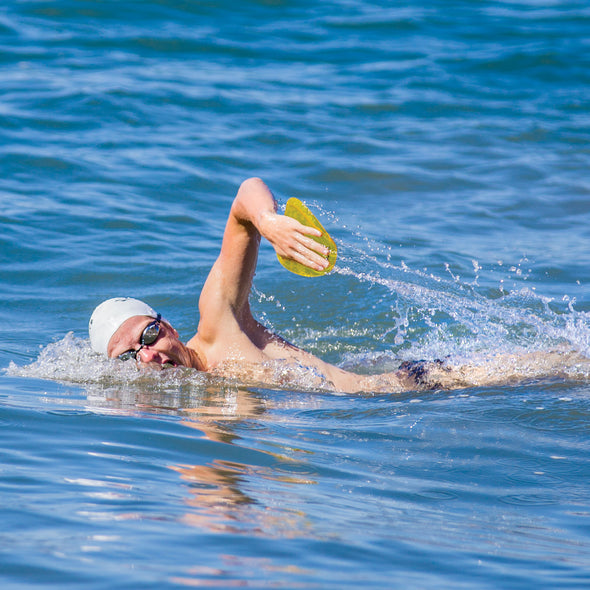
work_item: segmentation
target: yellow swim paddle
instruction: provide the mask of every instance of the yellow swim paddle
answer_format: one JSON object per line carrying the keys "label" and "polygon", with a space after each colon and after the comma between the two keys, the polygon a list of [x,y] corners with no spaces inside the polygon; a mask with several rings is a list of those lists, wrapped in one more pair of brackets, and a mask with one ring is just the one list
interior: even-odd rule
{"label": "yellow swim paddle", "polygon": [[328,260],[328,266],[323,270],[318,271],[310,268],[300,263],[277,254],[279,262],[288,270],[294,273],[302,276],[313,277],[320,276],[329,273],[334,267],[337,257],[337,247],[334,241],[311,211],[298,199],[293,197],[288,200],[286,206],[285,215],[295,219],[305,226],[313,227],[321,231],[322,235],[318,237],[314,236],[308,236],[315,241],[325,246],[329,249]]}

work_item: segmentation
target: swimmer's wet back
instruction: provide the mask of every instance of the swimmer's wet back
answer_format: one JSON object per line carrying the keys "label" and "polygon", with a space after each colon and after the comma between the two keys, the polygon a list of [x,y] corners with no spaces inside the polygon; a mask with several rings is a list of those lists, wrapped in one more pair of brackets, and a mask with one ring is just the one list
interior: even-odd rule
{"label": "swimmer's wet back", "polygon": [[323,233],[320,237],[310,236],[315,241],[325,246],[329,249],[328,260],[329,264],[324,270],[315,270],[293,260],[277,255],[279,262],[290,271],[301,276],[314,277],[323,275],[329,273],[334,267],[337,257],[337,247],[334,241],[315,216],[298,198],[290,198],[287,202],[284,214],[295,219],[304,225],[318,229]]}

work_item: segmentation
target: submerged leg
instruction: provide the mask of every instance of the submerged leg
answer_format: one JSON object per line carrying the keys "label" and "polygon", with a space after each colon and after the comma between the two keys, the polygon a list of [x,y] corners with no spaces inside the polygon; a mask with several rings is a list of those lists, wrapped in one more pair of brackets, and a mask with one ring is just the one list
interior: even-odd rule
{"label": "submerged leg", "polygon": [[477,358],[468,364],[457,364],[449,360],[429,362],[414,370],[417,374],[416,383],[428,389],[456,389],[470,387],[513,385],[533,380],[555,378],[588,381],[590,377],[590,359],[572,351],[536,351],[518,354],[499,353],[495,355]]}
{"label": "submerged leg", "polygon": [[590,359],[570,350],[571,351],[539,351],[517,354],[501,353],[491,356],[474,359],[473,363],[468,365],[452,366],[448,365],[449,369],[448,376],[452,376],[467,386],[513,385],[533,380],[552,378],[589,381],[590,377]]}
{"label": "submerged leg", "polygon": [[399,370],[391,373],[364,377],[360,383],[362,391],[381,393],[393,393],[406,391],[451,390],[474,387],[513,385],[533,380],[553,378],[586,381],[590,381],[590,359],[572,351],[538,351],[529,353],[515,354],[500,353],[492,356],[476,358],[470,364],[459,364],[450,360],[420,361],[406,361],[401,364]]}

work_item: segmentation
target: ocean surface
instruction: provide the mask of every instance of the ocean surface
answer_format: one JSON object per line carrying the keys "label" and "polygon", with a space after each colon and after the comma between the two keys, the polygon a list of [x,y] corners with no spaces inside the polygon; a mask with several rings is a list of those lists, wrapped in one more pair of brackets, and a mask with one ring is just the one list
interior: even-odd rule
{"label": "ocean surface", "polygon": [[[362,0],[209,0],[9,0],[0,6],[0,518],[0,586],[5,590],[32,588],[136,589],[201,588],[583,589],[590,586],[590,370],[590,224],[590,4],[584,0],[428,0],[399,3]],[[491,356],[566,351],[580,356],[580,364],[564,372],[557,363],[534,379],[515,362],[504,385],[429,392],[347,395],[309,389],[300,381],[279,390],[177,369],[154,374],[100,359],[89,350],[87,326],[92,309],[106,297],[128,295],[147,300],[189,340],[198,325],[198,293],[217,254],[230,204],[243,179],[262,176],[282,205],[295,195],[312,209],[339,245],[339,260],[331,275],[309,280],[284,271],[269,244],[262,244],[251,304],[259,320],[294,343],[343,368],[367,374],[393,370],[404,360],[450,359],[469,364]]]}

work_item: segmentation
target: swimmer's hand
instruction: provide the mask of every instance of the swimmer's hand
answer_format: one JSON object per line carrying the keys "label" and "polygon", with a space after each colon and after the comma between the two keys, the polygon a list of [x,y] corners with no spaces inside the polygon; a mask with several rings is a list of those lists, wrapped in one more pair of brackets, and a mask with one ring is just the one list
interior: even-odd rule
{"label": "swimmer's hand", "polygon": [[258,219],[258,228],[262,236],[271,243],[278,256],[298,263],[321,274],[329,265],[328,256],[330,252],[329,248],[313,239],[313,237],[320,238],[323,232],[316,228],[304,225],[294,218],[268,211],[264,211]]}

